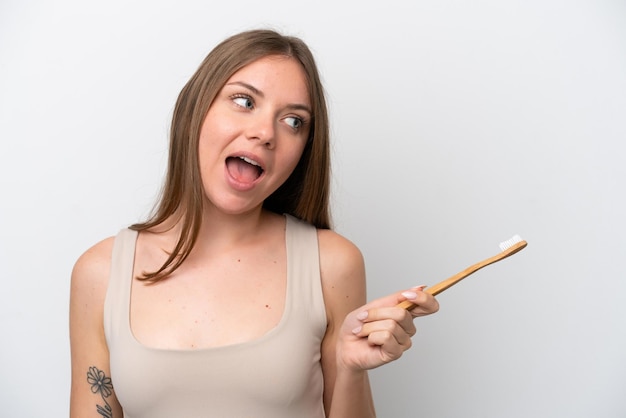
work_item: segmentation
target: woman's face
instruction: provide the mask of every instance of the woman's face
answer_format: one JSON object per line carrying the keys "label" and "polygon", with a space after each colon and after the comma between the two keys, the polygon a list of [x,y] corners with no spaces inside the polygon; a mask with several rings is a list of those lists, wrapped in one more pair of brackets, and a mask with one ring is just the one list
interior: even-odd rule
{"label": "woman's face", "polygon": [[266,198],[285,182],[296,166],[304,149],[309,135],[312,113],[305,72],[298,61],[284,56],[266,56],[244,67],[230,77],[217,95],[206,116],[201,129],[199,141],[199,163],[205,195],[211,205],[221,211],[231,214],[241,214],[260,207]]}

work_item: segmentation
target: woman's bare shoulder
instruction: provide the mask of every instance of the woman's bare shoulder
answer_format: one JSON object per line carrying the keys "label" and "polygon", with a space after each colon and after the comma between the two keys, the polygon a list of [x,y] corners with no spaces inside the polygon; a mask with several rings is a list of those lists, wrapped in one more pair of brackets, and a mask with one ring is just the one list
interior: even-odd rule
{"label": "woman's bare shoulder", "polygon": [[351,241],[345,237],[334,231],[325,229],[320,229],[318,232],[318,239],[320,251],[320,257],[326,258],[328,262],[332,262],[335,267],[340,269],[353,267],[354,263],[359,264],[363,264],[363,259],[362,254],[358,247]]}
{"label": "woman's bare shoulder", "polygon": [[72,272],[72,286],[73,290],[77,290],[82,289],[88,291],[95,291],[105,289],[107,284],[110,268],[111,256],[113,245],[114,237],[108,237],[89,248],[79,257],[74,265]]}
{"label": "woman's bare shoulder", "polygon": [[318,230],[318,237],[320,256],[320,266],[323,286],[327,302],[335,301],[343,303],[350,299],[348,306],[360,306],[365,300],[365,267],[362,253],[354,243],[345,237],[331,230]]}

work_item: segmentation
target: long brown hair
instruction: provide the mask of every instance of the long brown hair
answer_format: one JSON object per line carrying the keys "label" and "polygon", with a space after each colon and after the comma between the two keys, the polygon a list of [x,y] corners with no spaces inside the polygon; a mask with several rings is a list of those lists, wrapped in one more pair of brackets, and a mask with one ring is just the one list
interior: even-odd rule
{"label": "long brown hair", "polygon": [[300,62],[306,74],[309,96],[312,103],[312,124],[308,140],[300,160],[290,177],[271,195],[265,200],[264,207],[274,212],[290,214],[319,228],[327,229],[331,227],[329,203],[330,160],[329,141],[329,123],[323,88],[313,55],[305,43],[298,38],[283,35],[271,30],[250,30],[227,38],[212,50],[182,90],[176,102],[171,125],[168,169],[160,198],[150,218],[145,222],[131,225],[130,229],[141,231],[155,227],[172,218],[181,223],[181,232],[177,243],[164,264],[155,272],[144,272],[140,279],[156,282],[167,277],[180,266],[190,253],[199,235],[202,216],[204,195],[198,160],[198,144],[202,123],[213,101],[227,80],[240,69],[256,60],[271,55],[288,56]]}

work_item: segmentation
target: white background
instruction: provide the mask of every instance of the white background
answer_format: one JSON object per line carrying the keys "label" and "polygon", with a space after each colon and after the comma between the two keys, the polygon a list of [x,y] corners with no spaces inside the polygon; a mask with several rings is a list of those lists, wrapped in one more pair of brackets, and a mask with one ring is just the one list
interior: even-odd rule
{"label": "white background", "polygon": [[336,229],[356,243],[366,256],[370,298],[420,284],[432,284],[498,251],[498,243],[518,233],[530,243],[522,253],[483,270],[440,296],[441,312],[419,321],[414,347],[401,360],[371,373],[380,417],[596,417],[626,417],[626,250],[624,141],[626,137],[626,3],[615,0],[468,1],[432,0],[367,2],[205,1],[143,1],[1,0],[0,5],[0,281],[0,415],[4,417],[67,417],[70,371],[68,324],[69,273],[76,258],[93,243],[146,216],[159,189],[165,165],[169,119],[177,93],[210,49],[225,37],[245,29],[268,26],[305,39],[316,54],[328,93],[333,135],[333,203]]}

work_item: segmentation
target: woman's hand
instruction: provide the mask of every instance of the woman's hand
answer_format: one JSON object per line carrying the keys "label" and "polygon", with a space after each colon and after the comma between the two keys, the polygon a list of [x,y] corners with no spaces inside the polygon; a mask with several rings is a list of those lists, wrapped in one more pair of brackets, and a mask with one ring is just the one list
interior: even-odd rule
{"label": "woman's hand", "polygon": [[[428,315],[436,312],[439,308],[438,301],[431,295],[422,291],[425,286],[420,286],[400,293],[396,293],[373,301],[353,311],[347,315],[342,325],[337,345],[337,365],[339,369],[354,371],[370,370],[397,359],[412,346],[411,337],[417,332],[413,321],[415,317]],[[395,306],[405,300],[409,300],[418,306],[410,311]]]}

